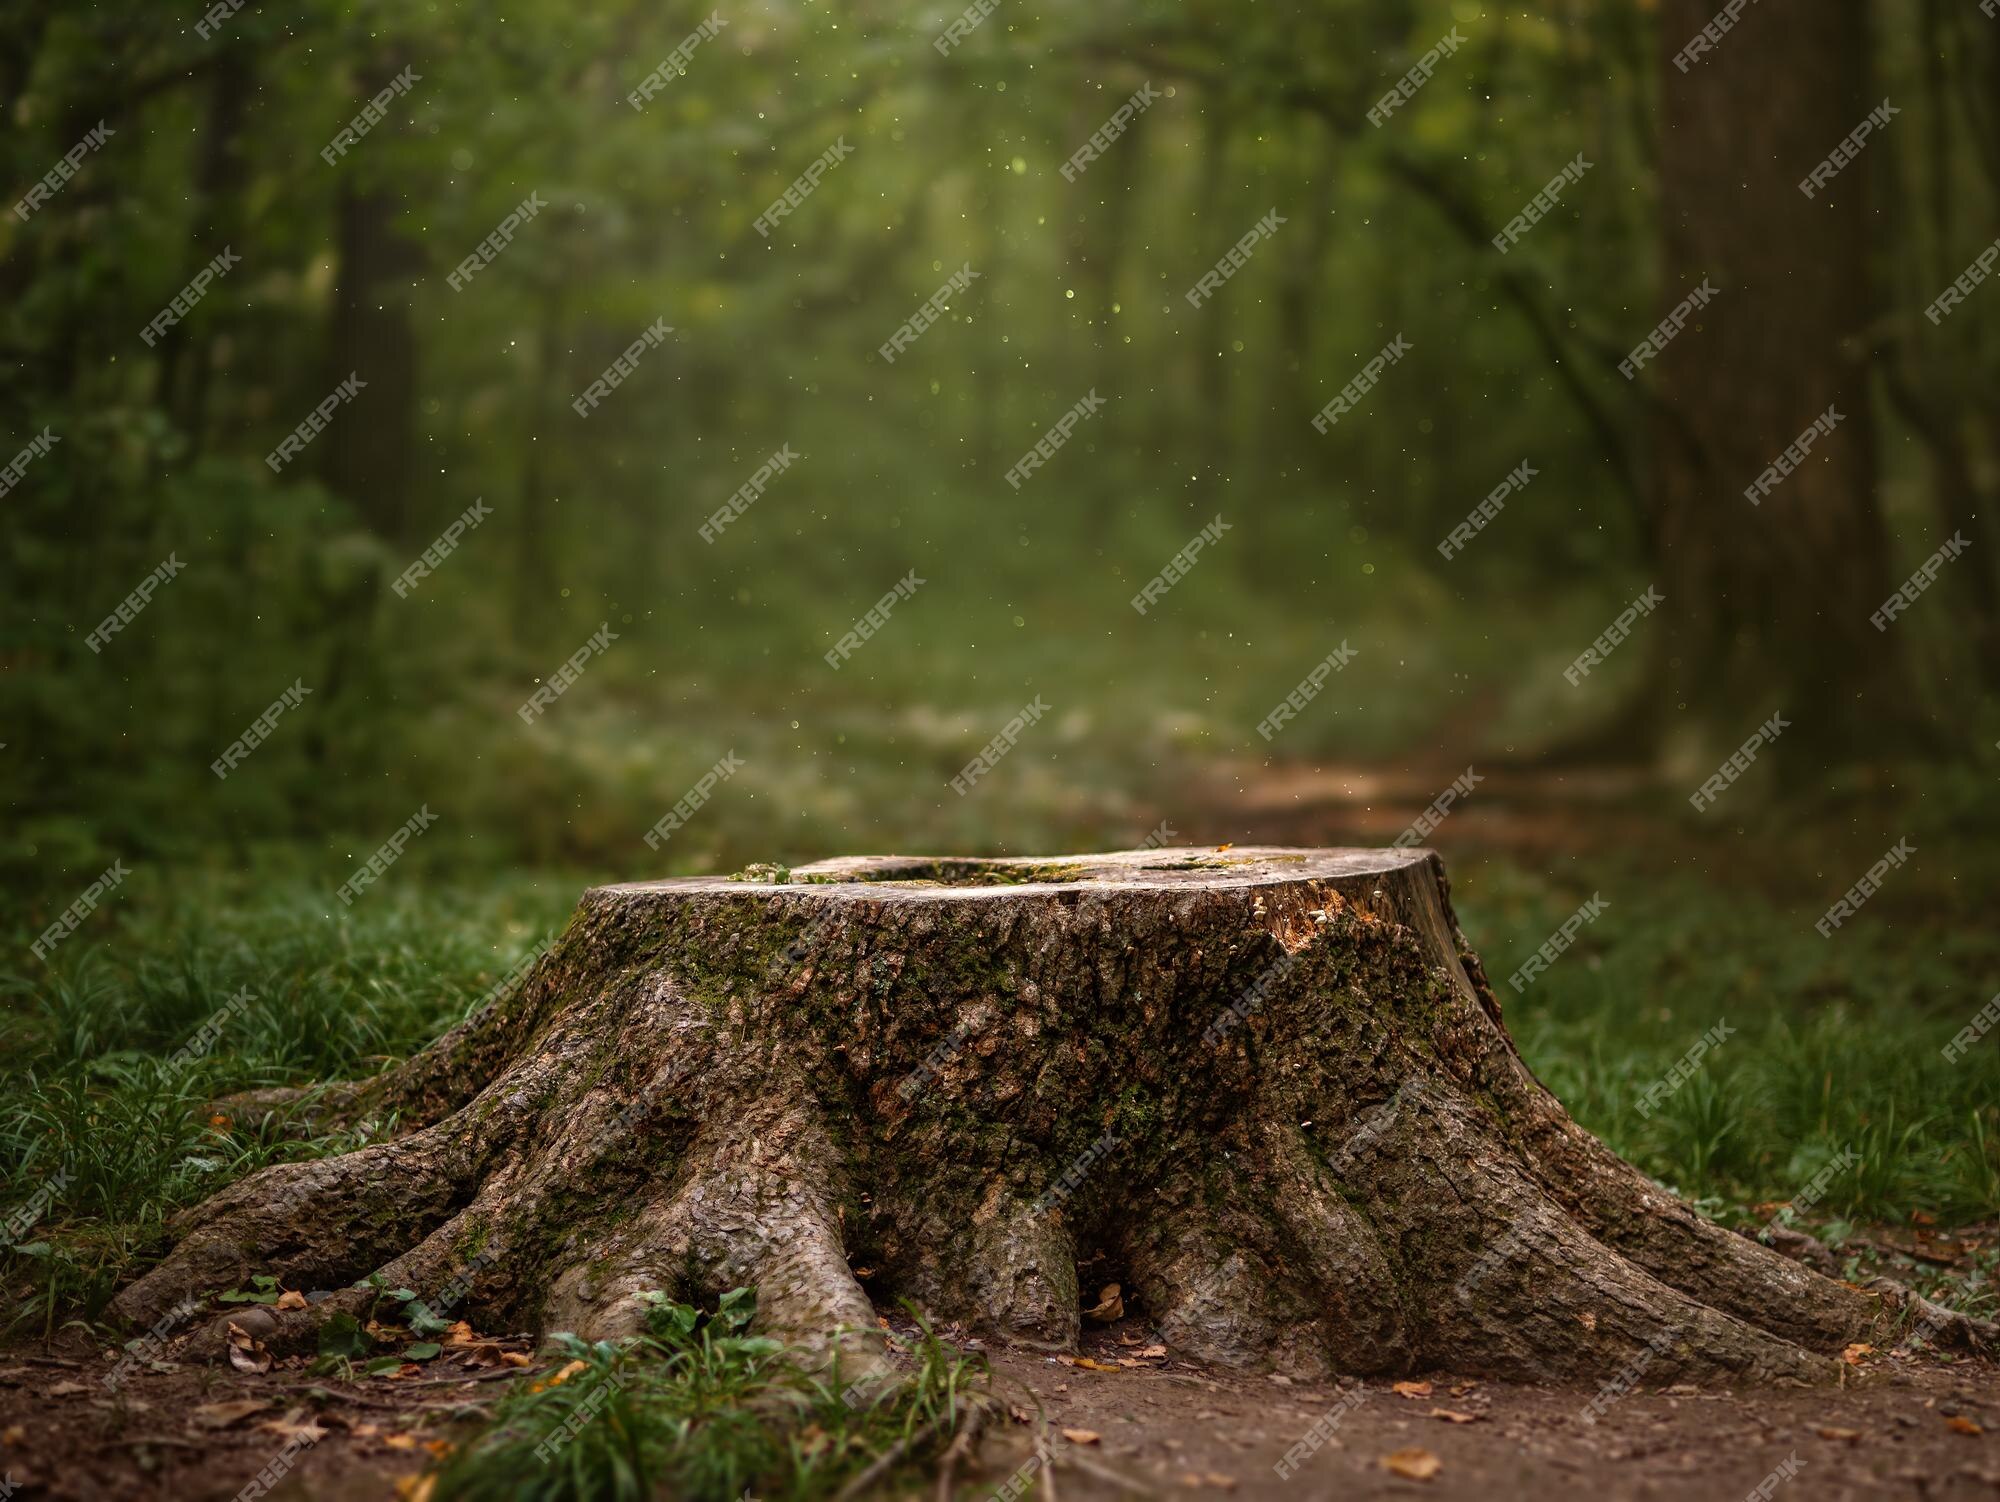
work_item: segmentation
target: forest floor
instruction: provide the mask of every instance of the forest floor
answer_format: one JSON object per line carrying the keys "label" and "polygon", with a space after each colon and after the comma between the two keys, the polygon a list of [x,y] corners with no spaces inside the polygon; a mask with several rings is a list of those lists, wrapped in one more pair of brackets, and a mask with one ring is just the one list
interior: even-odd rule
{"label": "forest floor", "polygon": [[[1856,1144],[1869,1166],[1805,1221],[1856,1279],[1882,1271],[1991,1318],[2000,1248],[1992,1062],[1935,1057],[2000,974],[2000,937],[1975,919],[1992,875],[1913,825],[1927,859],[1884,886],[1862,927],[1828,945],[1811,921],[1897,833],[1896,818],[1821,816],[1813,848],[1665,815],[1645,788],[1618,773],[1492,768],[1426,842],[1447,849],[1456,902],[1497,983],[1578,900],[1601,887],[1616,914],[1524,996],[1501,992],[1526,1058],[1586,1125],[1717,1217],[1738,1225],[1777,1213],[1825,1148]],[[1586,1423],[1591,1393],[1429,1374],[1421,1387],[1306,1385],[1147,1357],[1141,1320],[1090,1329],[1078,1362],[1020,1349],[986,1348],[1009,1421],[995,1425],[953,1495],[984,1499],[1019,1475],[1039,1425],[1095,1437],[1055,1442],[1085,1462],[1058,1470],[1058,1498],[1117,1496],[1106,1468],[1159,1495],[1725,1498],[1784,1495],[1797,1473],[1817,1496],[1921,1499],[2000,1498],[2000,1380],[1991,1366],[1863,1352],[1841,1390],[1726,1392],[1638,1388]],[[226,1498],[302,1439],[275,1497],[421,1499],[425,1467],[473,1428],[500,1392],[543,1368],[450,1369],[449,1363],[346,1381],[282,1361],[263,1374],[195,1365],[138,1370],[115,1392],[103,1381],[118,1350],[108,1330],[49,1317],[40,1340],[17,1334],[0,1351],[0,1498]],[[245,902],[228,933],[165,981],[136,964],[113,1012],[84,977],[53,995],[32,1041],[53,1080],[61,1060],[166,1050],[238,980],[238,951],[293,977],[267,1025],[290,1031],[243,1043],[310,1075],[347,1075],[436,1031],[430,1008],[476,992],[576,895],[539,876],[533,895],[498,886],[449,894],[446,908],[383,913],[379,930],[322,937],[282,905]],[[226,1148],[232,1174],[289,1148],[216,1131],[200,1140],[163,1131],[187,1113],[171,1094],[146,1101],[121,1084],[86,1113],[39,1104],[0,1124],[8,1134],[68,1132],[72,1156],[121,1119],[163,1132],[157,1169],[120,1162],[87,1186],[123,1212],[50,1225],[54,1254],[9,1264],[8,1297],[97,1307],[160,1212],[205,1193]],[[1442,764],[1387,775],[1359,769],[1220,767],[1170,811],[1175,843],[1386,844],[1466,769]],[[1632,1099],[1723,1009],[1746,1039],[1648,1120],[1634,1116]],[[1329,1438],[1287,1480],[1273,1470],[1286,1451],[1338,1408]],[[186,924],[164,905],[152,930],[135,917],[128,944],[151,956]],[[184,1082],[187,1092],[243,1082],[227,1074]],[[90,1076],[98,1092],[124,1062]]]}
{"label": "forest floor", "polygon": [[[1867,1353],[1843,1389],[1730,1392],[1641,1386],[1590,1414],[1591,1392],[1467,1379],[1440,1372],[1404,1382],[1293,1383],[1166,1359],[1133,1360],[1149,1332],[1130,1319],[1088,1332],[1075,1358],[990,1346],[994,1396],[1010,1417],[993,1427],[951,1493],[964,1502],[991,1497],[1029,1466],[1037,1433],[1047,1434],[1058,1458],[1058,1497],[1097,1499],[1136,1494],[1252,1499],[1439,1495],[1541,1502],[1548,1498],[1734,1499],[1802,1473],[1812,1496],[1949,1502],[2000,1495],[2000,1386],[1990,1365]],[[477,1426],[500,1387],[548,1375],[541,1367],[412,1379],[315,1377],[283,1363],[262,1375],[209,1366],[138,1372],[112,1393],[103,1385],[108,1358],[69,1344],[70,1357],[15,1353],[0,1359],[7,1479],[23,1499],[171,1498],[191,1502],[233,1497],[296,1439],[306,1441],[269,1495],[332,1502],[422,1498],[424,1467]],[[1309,1433],[1324,1438],[1282,1475],[1278,1465]],[[931,1495],[928,1481],[874,1492],[874,1496]]]}

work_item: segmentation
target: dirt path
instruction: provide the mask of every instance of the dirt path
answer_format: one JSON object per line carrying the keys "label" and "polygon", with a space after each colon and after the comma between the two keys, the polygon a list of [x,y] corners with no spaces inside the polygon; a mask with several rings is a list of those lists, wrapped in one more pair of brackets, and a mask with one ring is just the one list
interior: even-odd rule
{"label": "dirt path", "polygon": [[[954,1492],[963,1501],[989,1498],[1020,1476],[1043,1415],[1053,1437],[1068,1429],[1097,1438],[1052,1442],[1163,1497],[1288,1498],[1434,1496],[1546,1502],[1549,1498],[1736,1499],[1775,1475],[1774,1497],[1789,1491],[1788,1461],[1805,1498],[1991,1499],[2000,1494],[2000,1381],[1992,1368],[1867,1356],[1849,1389],[1742,1393],[1636,1390],[1585,1420],[1592,1393],[1428,1376],[1428,1391],[1379,1383],[1300,1385],[1133,1354],[1148,1347],[1145,1326],[1131,1320],[1087,1334],[1078,1363],[1019,1348],[991,1350],[998,1395],[1009,1412]],[[271,1495],[339,1502],[398,1497],[443,1443],[512,1379],[337,1382],[283,1369],[257,1375],[210,1367],[138,1373],[115,1395],[103,1386],[109,1361],[76,1350],[59,1366],[20,1352],[0,1356],[0,1463],[20,1500],[229,1499],[273,1460],[286,1469]],[[1058,1497],[1096,1499],[1120,1495],[1107,1479],[1067,1462],[1058,1469]],[[1404,1479],[1384,1467],[1397,1451],[1410,1471],[1437,1465],[1429,1480]],[[1276,1470],[1296,1444],[1323,1436],[1284,1478]],[[286,1463],[287,1430],[313,1440]]]}

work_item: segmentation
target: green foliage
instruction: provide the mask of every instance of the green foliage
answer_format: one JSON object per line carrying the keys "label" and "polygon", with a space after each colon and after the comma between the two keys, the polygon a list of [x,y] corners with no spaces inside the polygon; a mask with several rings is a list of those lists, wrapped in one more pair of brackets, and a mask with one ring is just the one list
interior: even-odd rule
{"label": "green foliage", "polygon": [[910,1372],[858,1394],[842,1395],[837,1365],[815,1376],[781,1342],[748,1333],[755,1308],[750,1290],[736,1288],[708,1312],[655,1293],[647,1314],[647,1333],[630,1341],[588,1343],[566,1335],[556,1342],[562,1364],[552,1376],[509,1392],[490,1425],[457,1450],[437,1474],[436,1496],[440,1502],[606,1502],[670,1495],[694,1502],[733,1502],[751,1488],[761,1497],[801,1499],[829,1497],[892,1444],[924,1435],[907,1453],[913,1464],[949,1438],[985,1368],[949,1349],[922,1325]]}
{"label": "green foliage", "polygon": [[[1956,895],[1952,872],[1933,871],[1934,889],[1905,896],[1937,923],[1938,942],[1912,945],[1906,927],[1870,920],[1842,929],[1837,951],[1812,930],[1812,911],[1734,887],[1661,876],[1657,870],[1615,863],[1591,877],[1612,907],[1516,999],[1504,979],[1588,894],[1497,865],[1462,881],[1462,920],[1484,954],[1523,1056],[1580,1121],[1628,1158],[1682,1192],[1740,1207],[1790,1201],[1838,1153],[1853,1152],[1861,1166],[1836,1177],[1807,1216],[1902,1222],[1919,1210],[1949,1224],[1988,1220],[2000,1213],[2000,1051],[1987,1042],[1948,1062],[1941,1049],[1990,996],[1996,945]],[[1718,1020],[1733,1030],[1650,1115],[1639,1109],[1644,1096]]]}

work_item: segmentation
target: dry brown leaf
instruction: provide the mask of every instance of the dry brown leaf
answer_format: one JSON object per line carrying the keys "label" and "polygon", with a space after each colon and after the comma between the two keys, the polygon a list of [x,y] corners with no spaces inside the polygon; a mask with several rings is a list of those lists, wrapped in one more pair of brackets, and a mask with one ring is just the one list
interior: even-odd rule
{"label": "dry brown leaf", "polygon": [[1830,1440],[1853,1442],[1858,1441],[1861,1436],[1861,1432],[1857,1430],[1830,1426],[1824,1426],[1817,1429],[1818,1436]]}
{"label": "dry brown leaf", "polygon": [[1859,1365],[1864,1357],[1875,1349],[1871,1344],[1863,1342],[1855,1342],[1845,1347],[1842,1353],[1843,1360],[1851,1365]]}
{"label": "dry brown leaf", "polygon": [[1101,1289],[1097,1306],[1085,1311],[1086,1317],[1101,1323],[1110,1323],[1122,1317],[1124,1312],[1121,1284],[1109,1283]]}
{"label": "dry brown leaf", "polygon": [[501,1360],[508,1365],[518,1367],[529,1367],[532,1363],[532,1358],[524,1353],[508,1351],[502,1351]]}
{"label": "dry brown leaf", "polygon": [[257,1340],[232,1321],[228,1327],[228,1346],[230,1362],[235,1369],[251,1373],[264,1373],[272,1366],[272,1357],[263,1343]]}
{"label": "dry brown leaf", "polygon": [[26,1436],[25,1425],[14,1424],[0,1431],[0,1443],[10,1447],[22,1445]]}
{"label": "dry brown leaf", "polygon": [[198,1427],[206,1429],[219,1429],[228,1427],[255,1413],[268,1409],[272,1406],[268,1400],[259,1398],[244,1398],[200,1405],[190,1410],[190,1417]]}
{"label": "dry brown leaf", "polygon": [[1392,1389],[1396,1394],[1408,1398],[1416,1398],[1429,1397],[1433,1391],[1433,1384],[1428,1381],[1398,1381],[1392,1384]]}
{"label": "dry brown leaf", "polygon": [[548,1379],[549,1385],[559,1385],[581,1372],[587,1370],[588,1362],[578,1359],[567,1363]]}
{"label": "dry brown leaf", "polygon": [[1103,1363],[1087,1357],[1077,1357],[1073,1364],[1079,1368],[1095,1371],[1117,1371],[1121,1369],[1116,1365],[1111,1363]]}
{"label": "dry brown leaf", "polygon": [[308,1308],[308,1303],[303,1292],[295,1290],[284,1290],[280,1294],[274,1306],[277,1311],[302,1310]]}
{"label": "dry brown leaf", "polygon": [[1077,1363],[1077,1358],[1064,1354],[1057,1354],[1054,1359],[1057,1363],[1068,1366],[1075,1366]]}
{"label": "dry brown leaf", "polygon": [[1221,1473],[1207,1472],[1202,1475],[1201,1480],[1211,1486],[1226,1491],[1235,1489],[1238,1483],[1235,1478]]}
{"label": "dry brown leaf", "polygon": [[261,1431],[273,1433],[288,1441],[297,1440],[307,1444],[315,1443],[329,1432],[313,1420],[304,1418],[304,1408],[295,1408],[281,1418],[263,1422],[256,1427]]}
{"label": "dry brown leaf", "polygon": [[413,1434],[406,1432],[382,1436],[382,1443],[389,1448],[400,1451],[415,1451],[418,1447],[417,1437]]}
{"label": "dry brown leaf", "polygon": [[1073,1443],[1087,1445],[1099,1443],[1101,1436],[1095,1431],[1077,1428],[1064,1428],[1060,1431],[1064,1438]]}
{"label": "dry brown leaf", "polygon": [[420,1473],[395,1478],[393,1483],[399,1502],[430,1502],[435,1484],[435,1476],[430,1473]]}
{"label": "dry brown leaf", "polygon": [[91,1390],[89,1385],[72,1380],[63,1380],[46,1389],[46,1395],[57,1397],[87,1393]]}
{"label": "dry brown leaf", "polygon": [[482,1343],[481,1338],[474,1333],[468,1321],[460,1320],[451,1325],[446,1333],[443,1343],[449,1346],[469,1345]]}
{"label": "dry brown leaf", "polygon": [[1984,1432],[1981,1426],[1970,1418],[1963,1415],[1954,1415],[1947,1420],[1947,1427],[1954,1432],[1970,1436],[1979,1436]]}
{"label": "dry brown leaf", "polygon": [[1427,1417],[1437,1418],[1455,1424],[1466,1424],[1477,1422],[1481,1416],[1476,1414],[1434,1407],[1428,1412]]}
{"label": "dry brown leaf", "polygon": [[440,1437],[426,1442],[423,1447],[434,1456],[440,1459],[446,1458],[455,1451],[456,1447],[452,1440]]}
{"label": "dry brown leaf", "polygon": [[1168,1354],[1167,1348],[1161,1344],[1154,1344],[1143,1347],[1134,1353],[1139,1358],[1165,1358]]}
{"label": "dry brown leaf", "polygon": [[1009,1415],[1012,1420],[1018,1423],[1025,1424],[1032,1422],[1033,1414],[1021,1404],[1015,1403],[1009,1405]]}
{"label": "dry brown leaf", "polygon": [[1407,1479],[1426,1481],[1435,1476],[1442,1468],[1442,1463],[1433,1453],[1418,1447],[1407,1447],[1382,1456],[1380,1462],[1384,1469]]}
{"label": "dry brown leaf", "polygon": [[1139,1345],[1143,1338],[1121,1331],[1116,1338],[1118,1344],[1129,1347]]}

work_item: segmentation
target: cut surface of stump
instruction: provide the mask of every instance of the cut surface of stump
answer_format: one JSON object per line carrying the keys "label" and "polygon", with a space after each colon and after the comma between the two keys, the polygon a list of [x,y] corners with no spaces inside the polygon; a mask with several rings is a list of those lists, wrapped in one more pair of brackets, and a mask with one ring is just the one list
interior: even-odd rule
{"label": "cut surface of stump", "polygon": [[171,1253],[118,1297],[117,1313],[146,1326],[180,1301],[275,1272],[286,1287],[335,1292],[273,1318],[272,1345],[302,1347],[330,1312],[367,1313],[370,1273],[491,1327],[615,1337],[637,1331],[651,1290],[691,1299],[755,1284],[762,1327],[871,1371],[882,1366],[872,1297],[908,1296],[933,1315],[1013,1340],[1070,1347],[1100,1274],[1184,1356],[1311,1377],[1434,1369],[1527,1380],[1836,1381],[1848,1342],[1888,1345],[1914,1323],[1936,1344],[1981,1348],[1994,1331],[1883,1284],[1865,1290],[1827,1278],[1701,1218],[1578,1127],[1523,1063],[1451,908],[1441,861],[1427,850],[1144,850],[1060,859],[852,858],[797,869],[597,887],[519,987],[380,1078],[307,1097],[299,1108],[344,1122],[394,1122],[393,1135],[343,1156],[264,1167],[182,1216]]}

